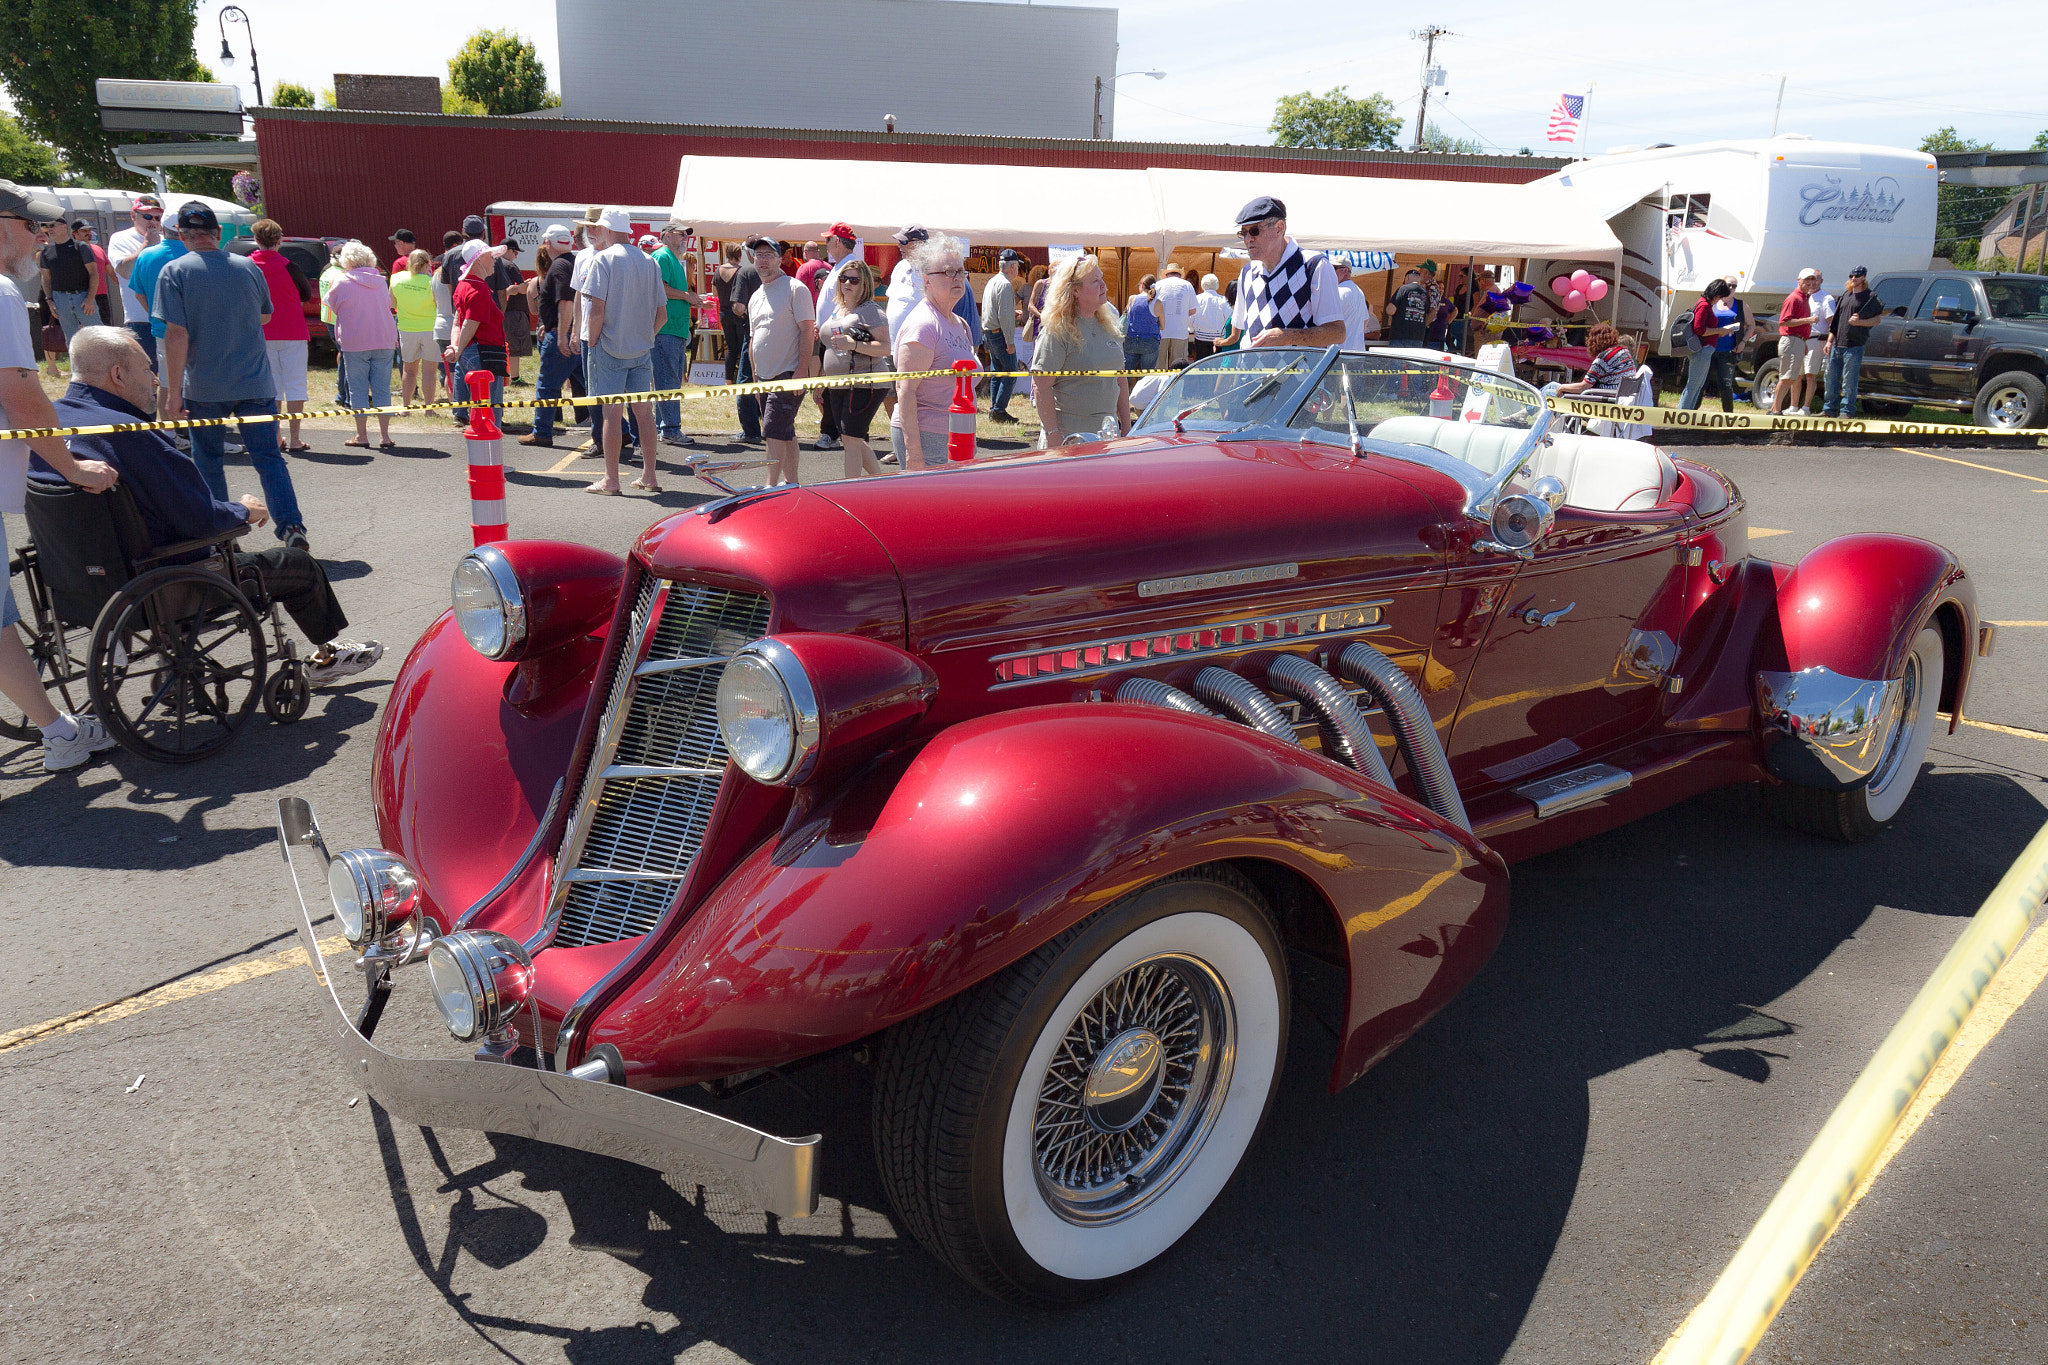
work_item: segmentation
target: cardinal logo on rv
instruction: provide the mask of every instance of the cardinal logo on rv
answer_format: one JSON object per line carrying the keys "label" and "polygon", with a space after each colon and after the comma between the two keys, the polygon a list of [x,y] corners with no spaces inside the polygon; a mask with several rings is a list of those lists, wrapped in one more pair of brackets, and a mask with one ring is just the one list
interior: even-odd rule
{"label": "cardinal logo on rv", "polygon": [[1801,187],[1802,208],[1798,217],[1801,224],[1811,226],[1829,220],[1888,224],[1893,222],[1905,201],[1898,181],[1888,175],[1868,183],[1859,191],[1853,188],[1844,191],[1840,177],[1823,176],[1824,183],[1809,183]]}

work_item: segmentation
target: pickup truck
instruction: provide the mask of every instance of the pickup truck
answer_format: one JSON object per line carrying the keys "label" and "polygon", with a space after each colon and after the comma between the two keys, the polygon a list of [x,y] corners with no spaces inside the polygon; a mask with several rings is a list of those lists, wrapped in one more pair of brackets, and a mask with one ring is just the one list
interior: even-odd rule
{"label": "pickup truck", "polygon": [[[2002,430],[2037,428],[2048,422],[2048,276],[1951,270],[1880,273],[1871,285],[1887,311],[1871,330],[1860,375],[1861,408],[1870,416],[1895,416],[1914,404],[1971,411],[1978,426]],[[1767,405],[1777,377],[1774,356],[1758,368],[1756,390]]]}

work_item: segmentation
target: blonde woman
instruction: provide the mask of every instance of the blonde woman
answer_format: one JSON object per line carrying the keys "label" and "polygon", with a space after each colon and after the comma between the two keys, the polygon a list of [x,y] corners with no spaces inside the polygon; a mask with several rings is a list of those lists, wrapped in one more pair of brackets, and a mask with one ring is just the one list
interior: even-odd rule
{"label": "blonde woman", "polygon": [[[958,360],[975,361],[976,339],[953,310],[967,288],[966,243],[951,235],[935,234],[905,246],[903,261],[924,280],[924,296],[906,313],[894,337],[896,371],[904,373],[951,369]],[[892,445],[903,470],[944,467],[948,462],[949,409],[956,388],[954,379],[942,376],[919,380],[897,380],[897,402],[891,425]]]}
{"label": "blonde woman", "polygon": [[[1063,262],[1051,276],[1032,362],[1033,371],[1118,371],[1123,368],[1125,340],[1097,258],[1083,253]],[[1118,434],[1128,434],[1131,424],[1128,377],[1060,377],[1034,382],[1032,395],[1044,433],[1044,445],[1055,448],[1072,435],[1094,440],[1107,420],[1114,420]]]}
{"label": "blonde woman", "polygon": [[[870,374],[885,368],[891,349],[886,317],[874,298],[875,272],[868,264],[855,261],[843,265],[831,275],[837,303],[820,332],[824,375]],[[836,424],[843,447],[845,478],[881,475],[882,471],[870,445],[869,428],[886,389],[880,385],[850,385],[819,390],[826,410]]]}
{"label": "blonde woman", "polygon": [[397,320],[402,386],[401,406],[411,407],[417,392],[420,401],[429,405],[435,401],[435,376],[439,347],[435,342],[434,329],[437,317],[437,306],[430,269],[431,259],[424,250],[415,249],[403,260],[404,270],[392,276],[390,288]]}

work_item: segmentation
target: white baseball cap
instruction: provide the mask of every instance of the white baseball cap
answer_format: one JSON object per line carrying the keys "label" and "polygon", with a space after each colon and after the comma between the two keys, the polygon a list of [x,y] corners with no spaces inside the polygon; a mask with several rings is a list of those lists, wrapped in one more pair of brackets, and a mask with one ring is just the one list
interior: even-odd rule
{"label": "white baseball cap", "polygon": [[617,206],[606,206],[601,212],[599,224],[609,230],[624,234],[630,234],[632,226],[629,209]]}
{"label": "white baseball cap", "polygon": [[572,228],[559,223],[548,225],[541,237],[541,242],[553,245],[573,245],[574,235]]}
{"label": "white baseball cap", "polygon": [[1820,273],[1816,268],[1808,267],[1799,271],[1797,278],[1801,279],[1812,278],[1820,278]]}

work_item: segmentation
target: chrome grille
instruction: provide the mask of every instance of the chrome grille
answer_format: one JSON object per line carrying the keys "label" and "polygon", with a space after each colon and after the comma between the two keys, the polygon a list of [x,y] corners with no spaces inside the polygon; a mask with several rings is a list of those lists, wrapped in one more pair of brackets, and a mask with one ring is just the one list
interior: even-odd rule
{"label": "chrome grille", "polygon": [[565,947],[611,942],[649,932],[675,897],[705,836],[728,758],[716,721],[716,691],[726,658],[767,630],[770,603],[763,595],[649,579],[642,586],[631,620],[632,633],[619,657],[576,812],[564,844],[550,915],[558,916],[552,943]]}

